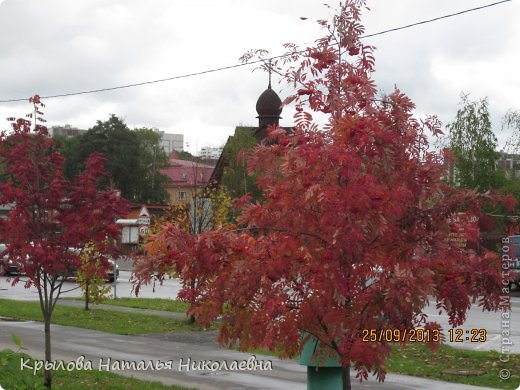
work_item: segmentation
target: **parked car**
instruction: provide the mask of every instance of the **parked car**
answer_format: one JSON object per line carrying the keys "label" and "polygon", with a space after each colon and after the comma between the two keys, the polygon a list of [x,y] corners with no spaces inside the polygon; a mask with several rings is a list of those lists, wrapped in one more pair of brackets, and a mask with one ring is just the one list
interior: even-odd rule
{"label": "parked car", "polygon": [[119,267],[114,260],[110,259],[109,258],[109,263],[111,266],[110,270],[107,273],[107,280],[105,280],[109,283],[112,283],[116,281],[118,279],[119,275]]}
{"label": "parked car", "polygon": [[510,281],[510,285],[515,284],[517,288],[520,288],[520,260],[517,259],[516,261],[512,261],[511,263],[509,277]]}
{"label": "parked car", "polygon": [[511,259],[509,262],[509,286],[515,285],[518,288],[520,288],[520,234],[515,236],[509,236],[509,256]]}
{"label": "parked car", "polygon": [[[110,266],[107,270],[105,278],[105,282],[109,283],[113,283],[114,282],[118,279],[119,275],[119,268],[115,261],[111,259],[107,259]],[[77,274],[76,270],[71,270],[66,277],[67,279],[72,280],[76,280],[77,276]]]}
{"label": "parked car", "polygon": [[114,260],[110,259],[108,259],[108,264],[109,262],[110,267],[107,271],[105,279],[105,282],[109,283],[113,283],[114,282],[118,279],[119,275],[119,267],[115,262]]}
{"label": "parked car", "polygon": [[[4,254],[0,261],[0,275],[10,276],[24,274],[23,269],[21,269],[11,260],[9,258],[7,254]],[[118,266],[113,259],[108,259],[110,267],[107,271],[105,281],[109,283],[113,283],[119,276],[119,271]],[[76,271],[72,271],[63,276],[67,277],[65,278],[76,279]],[[0,244],[0,256],[7,248],[5,244]]]}
{"label": "parked car", "polygon": [[5,252],[7,248],[5,244],[0,244],[0,254],[1,258],[0,263],[0,275],[5,275],[9,276],[16,275],[23,273],[15,263],[11,260],[10,260],[8,255],[6,254],[1,254]]}

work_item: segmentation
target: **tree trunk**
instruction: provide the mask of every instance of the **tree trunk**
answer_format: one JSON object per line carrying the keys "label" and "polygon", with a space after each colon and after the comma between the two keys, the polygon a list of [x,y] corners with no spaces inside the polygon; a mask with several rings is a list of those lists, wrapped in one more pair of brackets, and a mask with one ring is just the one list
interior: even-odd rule
{"label": "tree trunk", "polygon": [[345,366],[347,367],[342,367],[342,374],[343,390],[351,390],[350,370],[350,366]]}
{"label": "tree trunk", "polygon": [[[190,315],[188,320],[190,324],[196,323],[195,322],[195,317],[194,315]],[[196,284],[195,280],[192,280],[190,283],[190,287],[192,290],[195,289]],[[189,302],[192,303],[194,302]]]}
{"label": "tree trunk", "polygon": [[[51,344],[50,313],[44,313],[44,322],[45,344],[45,359],[46,363],[48,362],[50,367],[51,359]],[[50,369],[44,368],[44,386],[49,389],[51,388],[52,384],[52,370]]]}
{"label": "tree trunk", "polygon": [[87,278],[86,282],[85,295],[85,310],[88,311],[89,309],[89,281]]}

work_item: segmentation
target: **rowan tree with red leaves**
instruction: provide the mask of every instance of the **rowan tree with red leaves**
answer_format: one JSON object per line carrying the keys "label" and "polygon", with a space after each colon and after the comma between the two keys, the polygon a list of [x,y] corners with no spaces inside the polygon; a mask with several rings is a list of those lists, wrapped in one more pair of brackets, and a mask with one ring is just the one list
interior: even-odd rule
{"label": "rowan tree with red leaves", "polygon": [[[99,191],[98,182],[104,175],[105,158],[100,154],[92,154],[86,164],[85,170],[70,183],[63,176],[63,158],[57,151],[57,146],[42,123],[42,104],[37,94],[30,99],[35,111],[29,115],[35,124],[33,129],[30,120],[9,118],[12,122],[12,132],[2,132],[0,139],[0,161],[3,171],[3,179],[0,185],[0,204],[11,206],[6,219],[0,219],[0,235],[7,248],[3,254],[21,271],[12,281],[13,285],[24,280],[26,289],[32,286],[37,289],[44,321],[45,341],[45,360],[51,363],[51,338],[50,325],[53,312],[67,276],[79,268],[81,264],[80,253],[86,243],[94,244],[101,256],[91,260],[94,264],[99,261],[102,267],[91,267],[91,271],[104,276],[109,266],[107,257],[116,250],[112,242],[121,234],[115,220],[125,213],[128,203],[113,190]],[[44,385],[50,388],[52,383],[51,370],[45,369]]]}
{"label": "rowan tree with red leaves", "polygon": [[[429,301],[435,301],[438,309],[448,314],[452,327],[462,325],[472,302],[477,301],[485,310],[496,310],[499,304],[500,270],[496,254],[461,249],[449,239],[453,226],[453,216],[461,212],[480,218],[482,203],[494,200],[471,191],[451,188],[442,181],[447,173],[446,156],[429,150],[427,133],[441,134],[439,122],[434,116],[421,121],[414,118],[412,101],[398,89],[383,97],[378,96],[371,74],[374,70],[373,48],[359,40],[364,30],[359,21],[364,1],[345,0],[331,22],[320,21],[328,34],[305,52],[291,44],[282,64],[271,63],[297,91],[285,103],[296,102],[295,129],[289,134],[283,128],[271,128],[267,141],[253,149],[247,160],[249,174],[256,173],[265,201],[252,203],[242,198],[238,224],[191,236],[175,225],[167,225],[148,245],[148,252],[157,260],[136,270],[142,284],[149,281],[153,272],[164,275],[165,270],[176,267],[185,286],[178,296],[193,303],[189,311],[201,323],[207,325],[222,315],[219,341],[226,346],[239,344],[241,350],[259,347],[281,350],[284,357],[297,355],[310,335],[318,340],[317,363],[330,356],[339,360],[343,367],[343,387],[350,388],[350,368],[355,369],[358,380],[365,380],[372,371],[380,381],[385,378],[385,363],[391,344],[384,339],[367,342],[362,337],[365,330],[408,330],[424,327],[440,337],[440,324],[430,320],[423,310]],[[463,218],[459,225],[466,238],[475,240],[478,233]],[[328,115],[328,121],[322,129],[312,121],[314,112]],[[263,51],[247,53],[245,60],[252,58]],[[190,288],[192,280],[197,280],[197,288]]]}

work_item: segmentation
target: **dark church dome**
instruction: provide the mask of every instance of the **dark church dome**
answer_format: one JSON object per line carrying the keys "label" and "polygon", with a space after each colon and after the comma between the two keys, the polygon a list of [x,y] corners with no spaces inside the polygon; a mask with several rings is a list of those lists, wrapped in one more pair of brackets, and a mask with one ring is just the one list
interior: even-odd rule
{"label": "dark church dome", "polygon": [[261,117],[279,117],[282,111],[282,102],[280,98],[274,90],[272,90],[270,85],[260,96],[257,101],[256,106],[256,110],[260,118]]}

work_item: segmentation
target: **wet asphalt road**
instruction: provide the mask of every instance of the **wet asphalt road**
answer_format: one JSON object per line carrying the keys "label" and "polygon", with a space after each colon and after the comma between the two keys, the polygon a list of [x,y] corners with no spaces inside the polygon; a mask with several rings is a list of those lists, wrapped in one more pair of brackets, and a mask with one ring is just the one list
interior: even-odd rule
{"label": "wet asphalt road", "polygon": [[[139,371],[123,370],[119,374],[136,376],[142,379],[157,380],[167,384],[176,384],[203,389],[306,389],[306,369],[292,361],[281,361],[272,357],[258,357],[259,360],[273,360],[273,371],[237,371],[219,370],[215,371],[179,370],[179,364],[184,363],[189,359],[193,362],[246,361],[251,355],[222,349],[217,346],[215,332],[199,332],[187,334],[169,334],[134,336],[123,336],[68,327],[53,325],[53,358],[74,361],[83,355],[94,364],[108,360],[128,362],[151,361],[172,361],[172,369]],[[0,348],[16,348],[11,341],[11,333],[20,336],[28,348],[28,353],[37,358],[43,358],[43,328],[41,323],[0,321]],[[488,332],[488,341],[484,343],[459,343],[454,346],[479,350],[499,349],[502,339],[500,335],[501,330],[500,313],[483,313],[476,307],[472,307],[463,328],[468,329],[485,327]],[[383,385],[372,379],[360,385],[353,378],[354,388],[371,389],[469,389],[473,387],[453,385],[445,382],[439,382],[397,375],[389,375]],[[22,283],[14,287],[9,286],[5,277],[0,277],[0,298],[36,300],[38,297],[35,289],[25,289]],[[520,354],[520,290],[512,291],[511,337],[514,342],[512,352]],[[180,286],[177,280],[167,280],[164,285],[153,288],[149,286],[143,289],[141,296],[171,298],[176,296]],[[121,274],[116,286],[117,296],[134,296],[129,271],[121,270]],[[448,317],[436,314],[435,309],[431,306],[425,310],[440,323],[446,327]],[[78,296],[82,293],[78,288],[65,294],[65,296]],[[75,288],[75,283],[66,283],[71,289]]]}
{"label": "wet asphalt road", "polygon": [[[91,368],[95,370],[102,368],[122,375],[133,376],[142,379],[159,381],[165,384],[175,384],[209,390],[218,389],[266,389],[281,390],[290,389],[301,390],[306,389],[306,368],[293,361],[284,361],[268,356],[255,356],[264,368],[267,361],[272,361],[272,370],[199,370],[187,369],[187,363],[207,362],[211,364],[226,361],[229,367],[235,359],[238,363],[251,359],[253,355],[219,348],[215,341],[215,332],[129,336],[123,336],[77,328],[53,325],[52,330],[53,360],[75,361],[83,356],[83,364],[91,360]],[[43,359],[43,327],[41,323],[0,321],[0,349],[15,348],[10,335],[15,334],[22,339],[28,353],[37,359]],[[353,377],[353,389],[376,389],[409,390],[415,389],[474,390],[485,388],[467,386],[398,375],[388,375],[385,383],[379,383],[372,378],[360,385]],[[116,371],[113,367],[140,361],[151,364],[171,362],[171,369],[151,369],[138,371],[127,369]]]}

